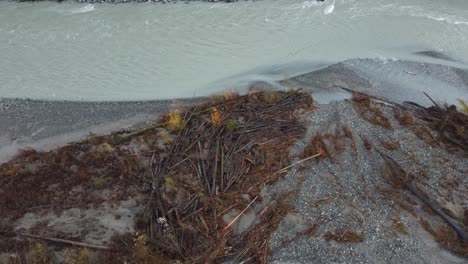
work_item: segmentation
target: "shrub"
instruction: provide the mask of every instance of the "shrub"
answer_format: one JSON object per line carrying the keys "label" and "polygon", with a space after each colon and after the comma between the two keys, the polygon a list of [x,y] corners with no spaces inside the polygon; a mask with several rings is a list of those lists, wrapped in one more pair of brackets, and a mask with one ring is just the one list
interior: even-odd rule
{"label": "shrub", "polygon": [[215,107],[211,109],[211,122],[214,127],[218,127],[221,123],[222,119],[222,111],[219,109]]}
{"label": "shrub", "polygon": [[237,121],[233,119],[228,119],[227,121],[226,119],[225,125],[227,130],[231,133],[235,131],[237,127]]}
{"label": "shrub", "polygon": [[172,131],[180,130],[183,126],[182,118],[179,111],[169,112],[168,126]]}

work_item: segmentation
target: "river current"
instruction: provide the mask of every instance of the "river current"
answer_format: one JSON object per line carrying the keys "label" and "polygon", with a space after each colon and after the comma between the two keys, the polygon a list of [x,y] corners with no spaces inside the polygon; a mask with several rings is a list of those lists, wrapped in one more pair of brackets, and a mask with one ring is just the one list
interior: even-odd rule
{"label": "river current", "polygon": [[[324,2],[288,0],[264,0],[232,3],[178,2],[173,4],[133,3],[115,5],[109,4],[80,4],[73,1],[29,3],[0,1],[0,97],[64,100],[108,101],[183,98],[208,95],[227,89],[241,89],[244,84],[257,80],[275,81],[285,79],[349,59],[366,58],[383,62],[405,60],[434,63],[463,68],[468,60],[468,0],[328,0]],[[427,50],[442,53],[454,60],[443,60],[414,53]]]}

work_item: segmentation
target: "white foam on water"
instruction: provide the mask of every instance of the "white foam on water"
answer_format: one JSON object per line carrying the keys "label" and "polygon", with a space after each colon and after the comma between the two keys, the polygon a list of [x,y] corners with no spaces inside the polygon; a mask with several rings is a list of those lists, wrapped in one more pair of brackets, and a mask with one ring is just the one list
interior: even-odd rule
{"label": "white foam on water", "polygon": [[95,10],[95,6],[92,4],[89,4],[85,5],[85,6],[71,11],[72,14],[85,13],[90,12]]}
{"label": "white foam on water", "polygon": [[327,15],[333,13],[333,12],[335,8],[335,1],[333,1],[331,5],[327,6],[324,10],[324,14]]}
{"label": "white foam on water", "polygon": [[311,8],[316,7],[322,5],[322,3],[317,2],[319,1],[312,0],[311,1],[307,1],[303,2],[301,7],[303,8],[301,9]]}

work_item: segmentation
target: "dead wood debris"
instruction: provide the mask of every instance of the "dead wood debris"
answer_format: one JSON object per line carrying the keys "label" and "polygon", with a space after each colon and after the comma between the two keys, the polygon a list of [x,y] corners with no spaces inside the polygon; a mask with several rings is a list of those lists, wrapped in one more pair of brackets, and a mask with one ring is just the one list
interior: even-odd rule
{"label": "dead wood debris", "polygon": [[[264,263],[268,257],[268,238],[289,206],[279,204],[267,206],[260,214],[260,228],[247,232],[243,237],[233,234],[223,221],[223,216],[233,209],[243,209],[248,203],[241,196],[258,197],[263,186],[273,182],[285,174],[290,166],[289,148],[305,131],[304,124],[296,118],[294,112],[301,108],[311,112],[314,108],[311,95],[297,91],[279,92],[268,91],[252,93],[244,96],[235,96],[197,106],[185,112],[174,112],[162,118],[157,124],[146,129],[115,133],[109,136],[92,137],[48,152],[25,150],[9,162],[0,166],[0,190],[4,199],[0,200],[0,213],[13,221],[19,218],[32,208],[48,208],[59,211],[70,206],[79,208],[100,205],[103,201],[96,190],[104,188],[111,189],[114,196],[106,200],[118,201],[150,188],[149,200],[137,226],[147,233],[144,237],[137,237],[141,248],[136,251],[146,252],[137,259],[179,260],[194,263],[217,263],[228,257],[240,257]],[[106,259],[113,263],[129,260],[129,249],[136,246],[126,240],[125,245],[127,249],[107,253]],[[83,186],[77,192],[73,189],[77,186]],[[30,235],[40,238],[41,233]]]}
{"label": "dead wood debris", "polygon": [[424,107],[412,102],[405,102],[405,106],[413,110],[416,114],[416,116],[429,123],[431,129],[435,130],[438,134],[438,139],[454,149],[462,150],[464,152],[468,154],[468,115],[462,112],[457,111],[456,107],[452,105],[452,106],[445,105],[442,107],[434,103],[434,106],[428,107]]}
{"label": "dead wood debris", "polygon": [[313,109],[310,95],[294,92],[275,92],[274,96],[261,92],[239,97],[227,102],[222,106],[209,104],[197,107],[186,113],[183,118],[184,125],[179,131],[167,155],[153,160],[151,169],[153,191],[139,225],[147,230],[147,235],[155,251],[175,260],[188,261],[192,263],[217,263],[228,257],[249,259],[255,263],[264,263],[268,257],[268,238],[277,222],[271,219],[283,215],[281,207],[273,206],[266,209],[260,214],[261,225],[243,236],[233,234],[221,218],[232,208],[243,209],[251,206],[240,199],[241,194],[247,194],[251,197],[259,197],[260,187],[277,180],[287,170],[281,170],[289,165],[290,159],[287,149],[303,134],[305,128],[294,116],[294,111],[300,108]]}

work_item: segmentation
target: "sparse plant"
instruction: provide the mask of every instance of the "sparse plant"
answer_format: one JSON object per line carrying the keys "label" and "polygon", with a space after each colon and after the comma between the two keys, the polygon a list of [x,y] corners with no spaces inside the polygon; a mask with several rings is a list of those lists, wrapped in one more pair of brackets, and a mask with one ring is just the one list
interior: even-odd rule
{"label": "sparse plant", "polygon": [[43,242],[39,242],[37,241],[32,243],[31,247],[31,251],[32,263],[37,264],[48,264],[52,263],[50,258],[48,254],[48,250],[47,245]]}
{"label": "sparse plant", "polygon": [[228,119],[227,121],[226,119],[225,125],[227,130],[231,133],[235,131],[238,125],[236,120],[232,119]]}
{"label": "sparse plant", "polygon": [[83,248],[77,252],[70,248],[66,248],[64,252],[64,263],[67,264],[89,264],[90,262],[90,253],[89,249]]}
{"label": "sparse plant", "polygon": [[265,91],[261,93],[261,98],[265,103],[273,105],[276,104],[283,99],[283,94],[279,92],[275,91]]}
{"label": "sparse plant", "polygon": [[466,113],[464,114],[468,114],[468,105],[465,101],[461,99],[457,99],[462,109],[461,108],[461,112]]}
{"label": "sparse plant", "polygon": [[179,111],[178,110],[171,112],[170,112],[168,116],[168,128],[174,131],[179,130],[183,127],[183,123],[181,115]]}
{"label": "sparse plant", "polygon": [[137,233],[135,239],[134,237],[134,242],[133,255],[135,259],[140,259],[142,260],[147,259],[150,254],[149,255],[149,250],[146,244],[147,242],[147,236],[144,234],[139,234]]}
{"label": "sparse plant", "polygon": [[223,99],[227,101],[232,100],[238,97],[239,95],[238,93],[232,90],[226,90],[223,94]]}
{"label": "sparse plant", "polygon": [[166,177],[165,177],[164,181],[164,185],[166,188],[171,189],[171,190],[175,188],[175,183],[173,178],[169,176],[168,176]]}
{"label": "sparse plant", "polygon": [[98,189],[102,189],[105,188],[106,184],[106,180],[104,178],[100,177],[95,177],[94,179],[93,177],[93,182],[94,188]]}
{"label": "sparse plant", "polygon": [[396,150],[400,148],[400,143],[397,141],[394,141],[390,142],[382,142],[383,147],[389,150]]}
{"label": "sparse plant", "polygon": [[223,113],[222,112],[219,108],[215,107],[214,106],[211,110],[211,122],[214,127],[219,127],[220,123],[221,125],[222,117]]}
{"label": "sparse plant", "polygon": [[114,150],[112,146],[107,142],[105,142],[99,145],[99,150],[103,152],[112,152]]}
{"label": "sparse plant", "polygon": [[215,95],[211,95],[210,98],[211,101],[216,104],[224,102],[224,96],[217,94]]}
{"label": "sparse plant", "polygon": [[164,264],[169,263],[173,263],[164,257],[160,255],[153,255],[150,249],[147,244],[148,244],[148,239],[146,235],[144,234],[139,234],[137,233],[135,239],[134,237],[134,241],[132,253],[132,262],[130,263],[146,264],[159,263]]}

